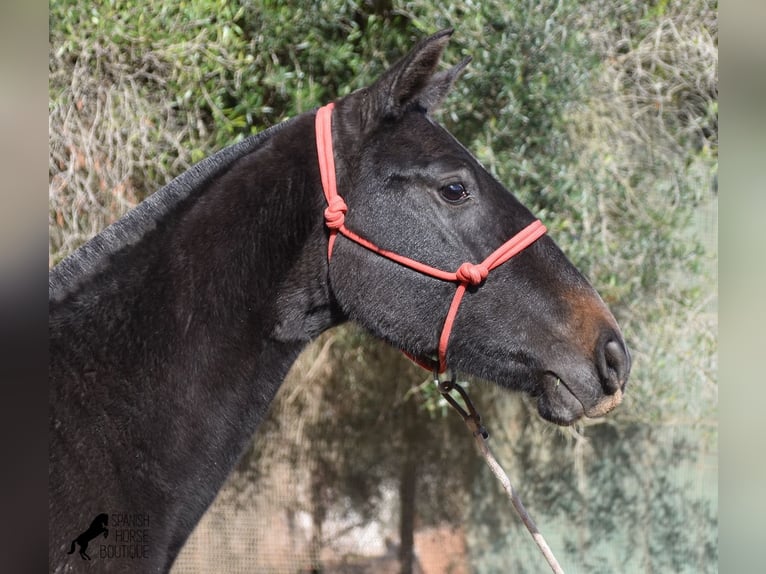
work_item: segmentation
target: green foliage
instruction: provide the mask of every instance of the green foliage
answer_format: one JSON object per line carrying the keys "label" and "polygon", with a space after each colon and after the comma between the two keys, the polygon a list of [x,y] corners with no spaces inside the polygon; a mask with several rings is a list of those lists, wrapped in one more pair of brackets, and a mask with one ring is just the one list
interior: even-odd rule
{"label": "green foliage", "polygon": [[[409,47],[409,36],[391,36],[390,27],[406,20],[392,14],[383,6],[341,1],[316,3],[304,0],[289,3],[273,2],[239,2],[228,0],[206,0],[190,2],[147,2],[143,0],[116,0],[91,4],[61,0],[51,2],[50,18],[56,57],[64,62],[79,58],[84,48],[95,53],[115,47],[120,52],[113,57],[128,67],[142,69],[141,82],[149,89],[162,89],[164,99],[172,101],[175,109],[205,122],[205,130],[214,133],[214,146],[229,145],[238,139],[360,87],[373,75],[385,67],[388,52],[399,54]],[[390,46],[384,45],[385,37],[394,39]]]}

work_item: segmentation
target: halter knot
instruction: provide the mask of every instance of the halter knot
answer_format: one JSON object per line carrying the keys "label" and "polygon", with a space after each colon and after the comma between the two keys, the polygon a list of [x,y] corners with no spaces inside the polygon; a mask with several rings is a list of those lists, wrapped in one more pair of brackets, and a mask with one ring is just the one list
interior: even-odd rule
{"label": "halter knot", "polygon": [[345,218],[345,214],[348,210],[347,205],[341,196],[334,196],[329,202],[328,206],[324,212],[325,221],[328,228],[336,230],[341,228],[344,224]]}
{"label": "halter knot", "polygon": [[464,262],[456,272],[456,276],[459,281],[472,285],[478,285],[486,279],[489,273],[489,269],[483,264],[473,264],[469,262]]}

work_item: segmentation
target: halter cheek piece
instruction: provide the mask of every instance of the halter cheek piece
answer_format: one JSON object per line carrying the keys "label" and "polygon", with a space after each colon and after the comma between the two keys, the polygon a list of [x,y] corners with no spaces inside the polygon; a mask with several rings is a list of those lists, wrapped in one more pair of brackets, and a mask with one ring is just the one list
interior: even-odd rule
{"label": "halter cheek piece", "polygon": [[490,271],[504,263],[533,243],[546,233],[546,227],[537,219],[512,237],[479,264],[465,262],[454,272],[447,272],[383,249],[358,235],[346,227],[344,222],[348,207],[337,191],[331,124],[331,119],[334,103],[329,103],[317,111],[315,127],[317,149],[322,185],[328,206],[324,213],[326,225],[330,231],[328,246],[328,262],[331,258],[334,244],[339,233],[354,242],[377,254],[423,274],[445,281],[457,283],[458,287],[453,298],[441,332],[438,348],[438,361],[436,365],[407,354],[416,363],[426,369],[436,369],[437,374],[446,371],[446,354],[451,331],[462,299],[468,286],[478,286],[486,279]]}

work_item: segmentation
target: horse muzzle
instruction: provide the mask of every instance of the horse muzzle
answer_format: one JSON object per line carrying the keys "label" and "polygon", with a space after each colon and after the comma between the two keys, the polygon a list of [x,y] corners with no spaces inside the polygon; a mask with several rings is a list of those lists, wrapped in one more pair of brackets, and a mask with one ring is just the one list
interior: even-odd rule
{"label": "horse muzzle", "polygon": [[584,362],[566,363],[554,371],[545,371],[541,376],[538,399],[538,412],[544,419],[563,426],[570,425],[584,417],[597,418],[606,415],[622,402],[631,366],[631,357],[620,335],[610,330],[600,341],[596,348],[594,360],[590,365]]}

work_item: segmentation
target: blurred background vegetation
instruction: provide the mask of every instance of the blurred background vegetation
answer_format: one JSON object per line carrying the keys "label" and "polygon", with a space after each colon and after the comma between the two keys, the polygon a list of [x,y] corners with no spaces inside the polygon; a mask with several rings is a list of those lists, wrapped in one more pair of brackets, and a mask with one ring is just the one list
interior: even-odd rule
{"label": "blurred background vegetation", "polygon": [[[494,448],[567,572],[717,572],[717,285],[718,45],[717,2],[650,0],[427,1],[423,0],[234,1],[50,0],[50,113],[49,261],[52,266],[108,224],[207,154],[371,82],[420,38],[447,26],[457,29],[444,60],[450,64],[469,54],[474,59],[437,118],[550,227],[550,233],[603,295],[625,332],[635,363],[625,403],[606,419],[563,431],[539,421],[532,402],[473,380],[470,386],[491,433]],[[254,443],[178,561],[175,571],[280,572],[540,572],[547,568],[493,479],[481,465],[461,422],[436,397],[425,374],[351,325],[324,334],[297,362]],[[435,547],[442,562],[428,554]]]}

